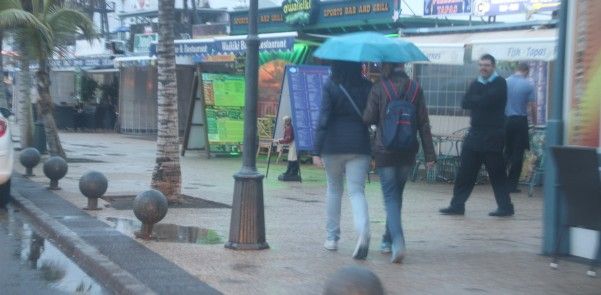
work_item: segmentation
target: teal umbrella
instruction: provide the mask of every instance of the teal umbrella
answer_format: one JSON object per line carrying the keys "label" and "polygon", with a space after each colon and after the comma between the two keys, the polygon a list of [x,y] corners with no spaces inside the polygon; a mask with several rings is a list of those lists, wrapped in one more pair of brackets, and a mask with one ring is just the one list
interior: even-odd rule
{"label": "teal umbrella", "polygon": [[351,33],[329,38],[314,52],[314,56],[323,59],[338,60],[360,62],[393,62],[402,63],[420,61],[428,61],[428,58],[413,43],[399,39],[389,38],[382,34],[373,32],[359,32],[355,33]]}

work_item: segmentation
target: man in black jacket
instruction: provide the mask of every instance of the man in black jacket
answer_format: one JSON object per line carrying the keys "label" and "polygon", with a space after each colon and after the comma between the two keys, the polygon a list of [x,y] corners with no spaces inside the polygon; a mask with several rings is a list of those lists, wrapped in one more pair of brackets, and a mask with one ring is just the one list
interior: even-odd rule
{"label": "man in black jacket", "polygon": [[507,99],[507,87],[506,80],[495,72],[496,61],[493,56],[486,54],[479,59],[480,76],[470,85],[462,103],[462,108],[470,110],[471,121],[469,131],[465,139],[460,158],[460,167],[453,191],[453,197],[449,207],[440,209],[440,213],[450,215],[463,215],[465,210],[465,203],[473,190],[480,168],[483,162],[490,178],[498,208],[494,211],[489,213],[490,216],[504,217],[514,215],[514,210],[509,194],[503,155],[504,141],[505,108]]}

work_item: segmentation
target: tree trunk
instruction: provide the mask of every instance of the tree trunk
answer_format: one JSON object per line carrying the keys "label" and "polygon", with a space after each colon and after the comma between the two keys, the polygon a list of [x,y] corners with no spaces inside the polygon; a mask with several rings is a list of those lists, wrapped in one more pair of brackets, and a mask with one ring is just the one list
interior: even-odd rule
{"label": "tree trunk", "polygon": [[53,114],[53,106],[50,91],[50,86],[49,67],[45,58],[41,58],[39,61],[39,68],[36,73],[37,83],[37,88],[39,97],[38,104],[38,116],[43,119],[48,146],[49,154],[52,156],[59,156],[66,160],[66,155],[62,147],[59,137],[57,128]]}
{"label": "tree trunk", "polygon": [[158,62],[158,129],[156,162],[152,177],[152,187],[162,192],[167,198],[170,203],[177,203],[181,202],[181,175],[179,145],[177,91],[175,64],[174,35],[174,0],[159,0],[159,38],[157,50]]}
{"label": "tree trunk", "polygon": [[22,149],[33,146],[33,122],[31,98],[31,91],[32,85],[31,74],[29,70],[30,63],[29,62],[29,57],[26,55],[25,44],[18,44],[21,54],[19,64],[20,70],[18,80],[19,89],[18,112],[17,118],[20,129],[20,143]]}
{"label": "tree trunk", "polygon": [[8,99],[5,94],[5,86],[4,79],[3,60],[3,55],[1,54],[3,47],[2,45],[3,41],[3,35],[4,35],[2,30],[0,30],[0,107],[4,107],[8,108],[9,106],[7,99]]}

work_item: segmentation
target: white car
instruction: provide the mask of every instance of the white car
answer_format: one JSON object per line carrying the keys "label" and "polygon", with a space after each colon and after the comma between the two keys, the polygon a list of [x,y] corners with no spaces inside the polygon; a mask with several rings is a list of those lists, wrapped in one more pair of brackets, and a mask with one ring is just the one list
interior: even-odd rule
{"label": "white car", "polygon": [[12,138],[10,130],[10,124],[9,117],[13,115],[7,108],[0,108],[0,208],[5,206],[10,199],[10,183],[13,165],[14,152],[12,142]]}

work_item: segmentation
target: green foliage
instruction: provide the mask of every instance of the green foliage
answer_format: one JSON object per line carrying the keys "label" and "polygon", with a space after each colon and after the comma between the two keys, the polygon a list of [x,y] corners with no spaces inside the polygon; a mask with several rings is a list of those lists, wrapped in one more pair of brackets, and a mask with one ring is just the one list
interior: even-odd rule
{"label": "green foliage", "polygon": [[100,85],[101,95],[102,100],[104,100],[108,101],[112,104],[115,104],[117,101],[119,88],[118,90],[118,82],[114,79],[111,83],[105,84]]}
{"label": "green foliage", "polygon": [[93,79],[89,77],[86,75],[82,75],[80,85],[80,90],[81,100],[85,102],[89,102],[92,101],[95,96],[96,89],[99,87],[98,83]]}

